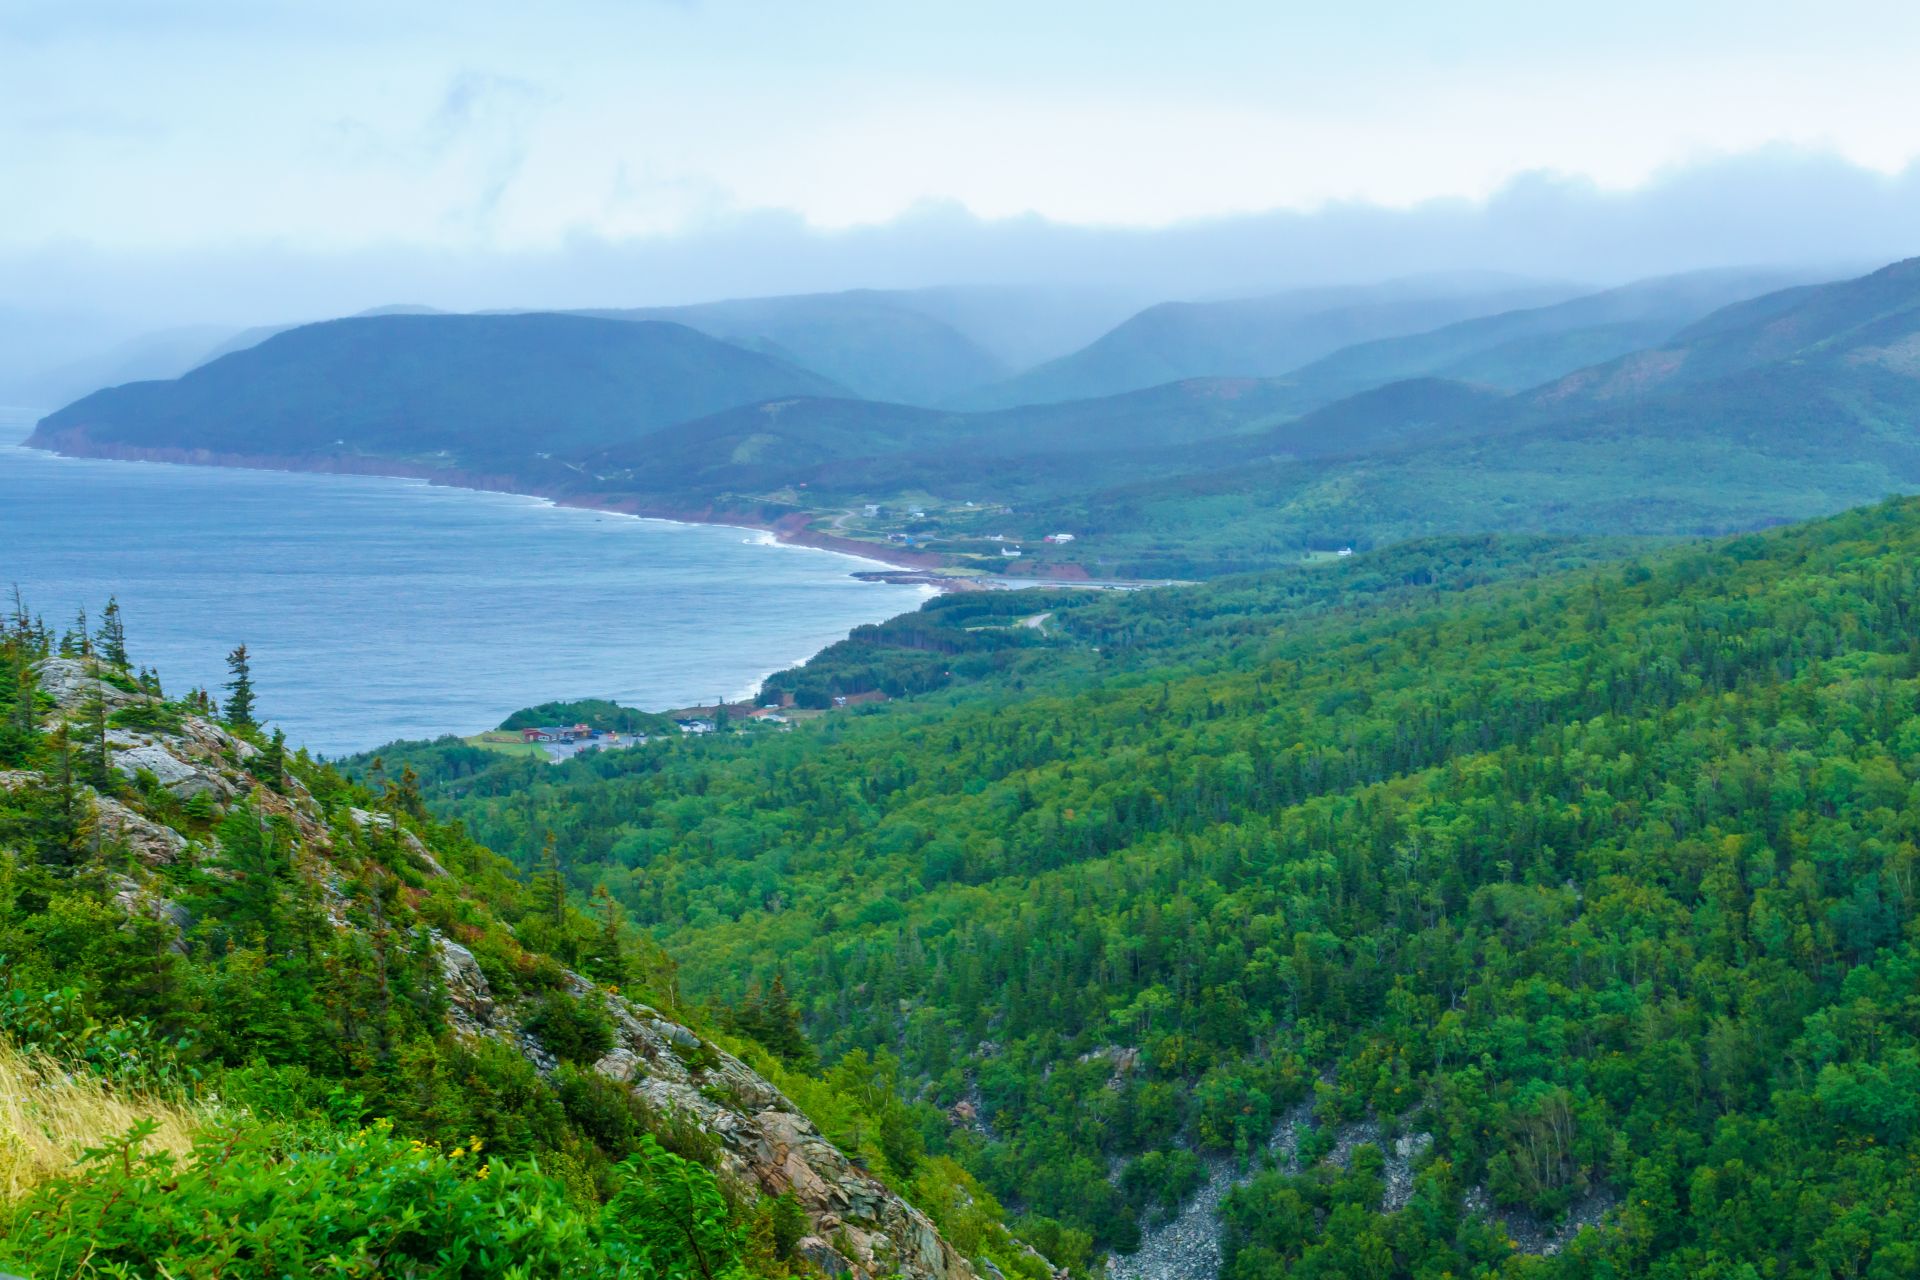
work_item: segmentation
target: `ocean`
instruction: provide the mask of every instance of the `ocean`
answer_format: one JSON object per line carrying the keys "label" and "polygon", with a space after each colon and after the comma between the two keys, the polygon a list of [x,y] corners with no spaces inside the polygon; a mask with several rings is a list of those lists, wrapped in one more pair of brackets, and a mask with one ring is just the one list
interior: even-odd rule
{"label": "ocean", "polygon": [[219,691],[229,650],[248,645],[262,718],[285,729],[290,742],[333,757],[391,741],[489,729],[515,709],[559,698],[604,697],[650,710],[744,696],[766,675],[803,660],[850,630],[918,607],[927,588],[860,581],[849,575],[874,564],[837,553],[781,545],[756,531],[649,520],[554,506],[538,499],[439,487],[413,481],[62,458],[18,446],[31,429],[31,414],[0,409],[0,592],[17,584],[30,609],[63,628],[83,606],[94,620],[110,595],[120,601],[135,662],[157,667],[170,694],[198,685]]}

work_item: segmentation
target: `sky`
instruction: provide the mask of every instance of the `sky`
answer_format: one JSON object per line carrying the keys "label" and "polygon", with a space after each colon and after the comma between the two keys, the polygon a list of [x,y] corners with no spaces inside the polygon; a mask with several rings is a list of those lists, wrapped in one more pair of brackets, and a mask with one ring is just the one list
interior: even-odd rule
{"label": "sky", "polygon": [[1920,210],[1920,6],[1874,0],[1611,3],[1186,0],[1182,3],[915,0],[0,0],[0,304],[228,321],[396,302],[478,306],[636,303],[869,284],[1044,280],[1142,293],[1208,294],[1397,271],[1485,268],[1601,280],[1752,256],[1862,261],[1900,254]]}

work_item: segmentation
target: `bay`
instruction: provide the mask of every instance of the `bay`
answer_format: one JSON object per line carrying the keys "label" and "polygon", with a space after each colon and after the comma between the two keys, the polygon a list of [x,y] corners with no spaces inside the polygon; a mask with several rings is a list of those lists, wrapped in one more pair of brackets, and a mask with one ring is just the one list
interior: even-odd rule
{"label": "bay", "polygon": [[251,653],[262,715],[313,751],[336,756],[390,741],[488,729],[517,708],[560,698],[605,697],[652,710],[744,695],[769,672],[797,663],[858,626],[918,607],[925,588],[860,581],[849,575],[873,563],[835,553],[782,545],[755,531],[650,520],[558,507],[533,498],[437,487],[414,481],[63,458],[21,447],[33,415],[0,409],[0,590],[16,583],[33,611],[64,628],[82,606],[95,616],[111,594],[123,607],[135,662],[157,666],[171,694],[225,681],[224,654],[243,641]]}

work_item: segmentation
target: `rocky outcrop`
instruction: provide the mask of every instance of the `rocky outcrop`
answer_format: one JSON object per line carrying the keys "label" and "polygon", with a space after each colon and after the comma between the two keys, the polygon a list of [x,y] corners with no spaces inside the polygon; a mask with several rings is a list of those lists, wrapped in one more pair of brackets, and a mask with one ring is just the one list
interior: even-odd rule
{"label": "rocky outcrop", "polygon": [[[812,1229],[797,1247],[821,1272],[857,1280],[979,1280],[973,1265],[944,1239],[929,1218],[845,1155],[778,1088],[740,1061],[659,1012],[569,974],[573,995],[603,1004],[615,1027],[615,1045],[593,1069],[626,1087],[654,1113],[697,1129],[713,1142],[715,1173],[746,1193],[792,1196],[807,1215]],[[140,718],[167,728],[109,730],[111,766],[138,786],[120,788],[119,798],[86,793],[100,837],[131,850],[137,863],[114,884],[113,901],[131,918],[149,918],[169,927],[179,948],[193,922],[190,913],[164,895],[156,870],[215,849],[139,812],[145,788],[156,787],[183,801],[204,797],[218,809],[248,796],[262,812],[290,820],[299,839],[298,863],[319,887],[324,911],[336,929],[356,928],[335,859],[351,843],[398,844],[431,876],[448,874],[419,837],[391,814],[357,807],[342,811],[336,827],[305,788],[291,780],[284,792],[264,787],[244,766],[258,750],[205,718],[174,714]],[[495,992],[471,950],[435,932],[450,1027],[456,1034],[510,1043],[543,1073],[557,1069],[557,1060],[524,1025],[518,1001]],[[98,681],[78,660],[58,659],[42,665],[41,676],[60,703],[52,718],[77,721],[97,689],[117,707],[157,700]],[[48,786],[43,775],[18,772],[0,775],[0,785],[10,789]]]}
{"label": "rocky outcrop", "polygon": [[150,820],[111,797],[96,796],[94,800],[96,820],[100,832],[104,837],[121,843],[143,863],[151,867],[167,866],[177,862],[188,850],[189,842],[175,830]]}
{"label": "rocky outcrop", "polygon": [[[849,1159],[775,1086],[736,1058],[650,1008],[600,989],[576,974],[569,975],[575,997],[601,1002],[615,1025],[615,1046],[593,1066],[596,1073],[628,1086],[654,1113],[672,1115],[718,1141],[717,1173],[744,1191],[769,1195],[791,1194],[806,1213],[815,1230],[799,1247],[824,1272],[867,1280],[897,1275],[909,1280],[976,1280],[976,1269],[939,1234],[931,1220]],[[470,950],[436,933],[449,1001],[449,1021],[463,1035],[495,1037],[519,1045],[540,1068],[551,1069],[555,1062],[521,1027],[517,1010],[496,996]]]}
{"label": "rocky outcrop", "polygon": [[86,705],[97,692],[109,712],[143,701],[152,701],[147,695],[127,691],[95,676],[96,664],[82,658],[52,657],[35,664],[34,670],[41,690],[50,696],[62,712],[74,712]]}
{"label": "rocky outcrop", "polygon": [[235,789],[216,774],[197,768],[176,756],[166,747],[151,741],[122,740],[126,745],[112,752],[113,767],[129,780],[137,779],[142,772],[152,775],[162,787],[183,800],[206,794],[220,800],[231,798]]}
{"label": "rocky outcrop", "polygon": [[[1216,1280],[1223,1262],[1219,1210],[1228,1192],[1252,1179],[1260,1166],[1236,1167],[1230,1160],[1216,1158],[1208,1162],[1208,1179],[1171,1220],[1147,1229],[1136,1252],[1107,1260],[1109,1280]],[[1373,1118],[1338,1125],[1332,1132],[1332,1144],[1318,1165],[1348,1170],[1359,1147],[1371,1144],[1382,1152],[1383,1212],[1402,1210],[1411,1199],[1416,1167],[1433,1147],[1433,1135],[1423,1132],[1403,1133],[1389,1141],[1381,1124]],[[1495,1207],[1483,1187],[1470,1188],[1463,1197],[1465,1210],[1506,1230],[1516,1252],[1548,1257],[1564,1248],[1583,1228],[1599,1224],[1619,1201],[1608,1189],[1596,1187],[1577,1199],[1560,1222],[1541,1222],[1521,1211]],[[1269,1142],[1265,1166],[1290,1174],[1302,1174],[1301,1141],[1315,1129],[1312,1100],[1292,1106],[1283,1116]]]}

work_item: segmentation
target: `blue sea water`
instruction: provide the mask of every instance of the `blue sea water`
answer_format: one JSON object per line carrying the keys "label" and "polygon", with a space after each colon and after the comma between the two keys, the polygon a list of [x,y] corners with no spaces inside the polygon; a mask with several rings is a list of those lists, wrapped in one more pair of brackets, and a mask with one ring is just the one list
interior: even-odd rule
{"label": "blue sea water", "polygon": [[136,661],[157,667],[170,693],[225,680],[224,654],[243,641],[251,653],[262,715],[314,751],[336,756],[393,740],[488,729],[517,708],[559,698],[606,697],[659,710],[745,694],[765,675],[803,659],[860,625],[918,607],[925,588],[858,581],[850,573],[874,564],[834,553],[779,545],[753,531],[647,520],[552,506],[538,500],[406,481],[62,458],[18,446],[31,427],[29,414],[0,410],[0,592],[17,583],[33,611],[64,627],[82,605],[95,617],[109,595],[118,596]]}

